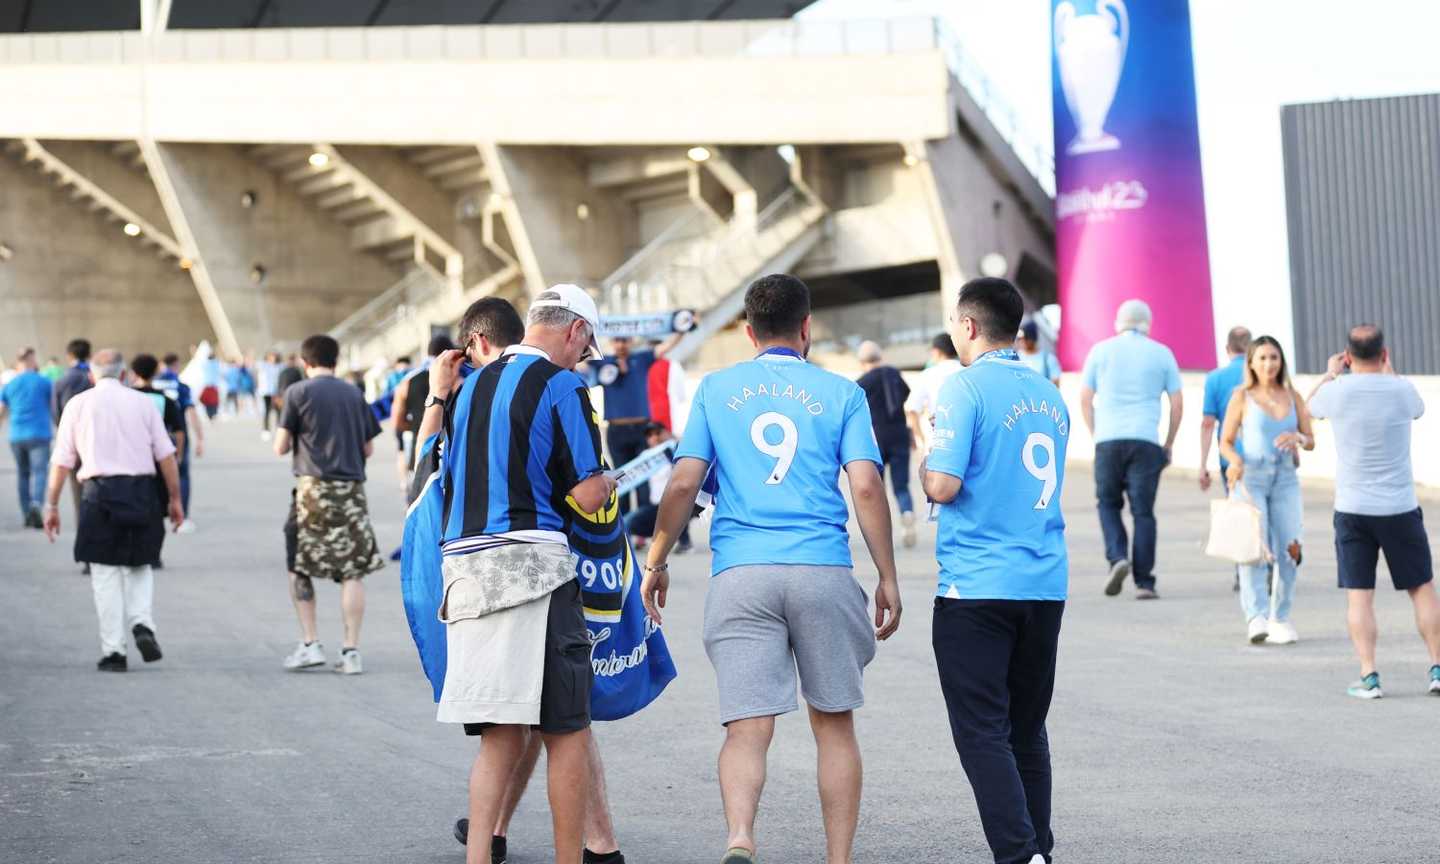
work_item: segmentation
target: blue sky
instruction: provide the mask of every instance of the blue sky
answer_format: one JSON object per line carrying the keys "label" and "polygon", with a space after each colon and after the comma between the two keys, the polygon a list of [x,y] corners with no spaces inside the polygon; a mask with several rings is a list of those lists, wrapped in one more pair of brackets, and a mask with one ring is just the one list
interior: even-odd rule
{"label": "blue sky", "polygon": [[[1430,0],[1249,0],[1191,0],[1200,131],[1217,328],[1243,323],[1291,343],[1291,308],[1279,112],[1283,104],[1440,91],[1440,63],[1435,60],[1440,30],[1440,2]],[[1029,136],[1049,141],[1051,133],[1050,56],[1050,0],[822,0],[801,14],[807,18],[866,18],[929,14],[946,19],[1012,107]]]}

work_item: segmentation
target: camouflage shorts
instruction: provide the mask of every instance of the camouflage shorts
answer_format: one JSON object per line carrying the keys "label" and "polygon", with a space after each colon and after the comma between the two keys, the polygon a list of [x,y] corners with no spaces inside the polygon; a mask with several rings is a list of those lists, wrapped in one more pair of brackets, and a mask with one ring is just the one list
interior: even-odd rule
{"label": "camouflage shorts", "polygon": [[359,578],[383,568],[384,562],[379,554],[372,526],[369,519],[364,484],[358,481],[335,481],[302,476],[297,479],[287,531],[287,541],[293,536],[293,552],[288,563],[291,571],[310,578],[327,578],[337,582]]}

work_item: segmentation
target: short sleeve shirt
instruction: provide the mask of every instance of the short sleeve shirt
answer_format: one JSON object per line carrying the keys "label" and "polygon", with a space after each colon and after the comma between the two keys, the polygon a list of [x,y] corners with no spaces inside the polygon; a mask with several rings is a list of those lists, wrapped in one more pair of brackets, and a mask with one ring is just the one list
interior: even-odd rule
{"label": "short sleeve shirt", "polygon": [[877,439],[887,445],[906,444],[910,436],[905,414],[905,403],[909,397],[910,389],[897,370],[889,366],[879,366],[864,373],[856,383],[865,393]]}
{"label": "short sleeve shirt", "polygon": [[280,419],[280,427],[288,431],[294,439],[292,469],[295,476],[309,476],[329,480],[365,481],[365,444],[380,434],[381,430],[362,393],[350,383],[330,375],[316,377],[293,385],[287,393]]}
{"label": "short sleeve shirt", "polygon": [[5,405],[10,415],[9,439],[13,441],[48,440],[52,438],[51,414],[52,383],[36,371],[27,370],[14,377],[0,389],[0,402]]}
{"label": "short sleeve shirt", "polygon": [[1133,329],[1096,344],[1086,359],[1083,371],[1084,385],[1096,393],[1094,411],[1096,443],[1115,440],[1136,440],[1159,444],[1160,396],[1180,392],[1182,385],[1178,365],[1170,348]]}
{"label": "short sleeve shirt", "polygon": [[135,391],[147,396],[154,405],[161,415],[165,429],[172,437],[178,433],[184,433],[186,429],[183,413],[177,402],[162,391],[153,387],[137,387]]}
{"label": "short sleeve shirt", "polygon": [[1384,516],[1410,512],[1419,507],[1411,462],[1411,435],[1413,422],[1424,414],[1425,404],[1412,382],[1395,375],[1350,373],[1322,386],[1307,405],[1315,419],[1329,420],[1333,426],[1337,455],[1335,509],[1339,512],[1363,515]]}
{"label": "short sleeve shirt", "polygon": [[1054,354],[1047,351],[1038,351],[1032,354],[1020,352],[1019,356],[1021,361],[1048,380],[1054,380],[1060,378],[1062,371],[1058,359]]}
{"label": "short sleeve shirt", "polygon": [[675,459],[690,457],[712,464],[718,485],[711,536],[713,574],[738,566],[762,564],[801,564],[848,567],[852,565],[847,528],[848,508],[838,484],[840,469],[857,459],[881,464],[865,394],[854,382],[814,366],[792,353],[767,353],[705,377],[695,398]]}
{"label": "short sleeve shirt", "polygon": [[958,496],[940,508],[936,550],[939,571],[938,596],[962,599],[1065,600],[1068,592],[1068,558],[1060,502],[1070,426],[1069,413],[1057,388],[1009,352],[987,355],[947,382],[940,392],[936,409],[935,440],[926,469],[962,479]]}
{"label": "short sleeve shirt", "polygon": [[608,356],[592,364],[591,372],[604,391],[604,415],[607,420],[633,418],[651,418],[648,391],[648,376],[650,368],[657,361],[653,350],[631,351],[626,360],[627,372],[621,373],[616,357]]}
{"label": "short sleeve shirt", "polygon": [[[1204,395],[1203,416],[1213,418],[1217,421],[1216,436],[1218,441],[1223,433],[1223,423],[1230,399],[1234,391],[1242,385],[1245,365],[1245,357],[1241,355],[1234,358],[1227,364],[1207,374],[1204,387]],[[1222,469],[1228,464],[1222,453],[1220,460]],[[1236,449],[1241,451],[1240,442],[1237,436]]]}
{"label": "short sleeve shirt", "polygon": [[603,470],[598,428],[583,378],[572,371],[555,365],[535,347],[511,346],[503,356],[467,378],[453,404],[453,436],[448,458],[454,480],[443,537],[446,544],[480,535],[500,535],[518,532],[550,532],[555,542],[565,543],[571,509],[565,500],[575,486]]}

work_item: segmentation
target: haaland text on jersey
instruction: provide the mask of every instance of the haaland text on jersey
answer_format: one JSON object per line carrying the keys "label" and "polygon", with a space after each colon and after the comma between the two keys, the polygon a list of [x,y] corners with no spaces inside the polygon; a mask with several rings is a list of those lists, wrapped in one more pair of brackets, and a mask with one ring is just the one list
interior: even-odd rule
{"label": "haaland text on jersey", "polygon": [[793,385],[786,384],[782,392],[781,382],[775,381],[768,386],[762,382],[753,390],[747,386],[743,386],[739,394],[731,396],[726,402],[726,407],[738,413],[750,399],[760,396],[766,396],[771,398],[794,399],[799,401],[807,412],[813,416],[820,416],[825,409],[819,400],[804,389],[796,390]]}

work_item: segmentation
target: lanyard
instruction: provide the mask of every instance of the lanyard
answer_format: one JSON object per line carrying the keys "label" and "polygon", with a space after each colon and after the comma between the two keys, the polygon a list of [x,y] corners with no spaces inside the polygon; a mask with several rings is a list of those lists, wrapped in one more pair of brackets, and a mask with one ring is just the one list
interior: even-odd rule
{"label": "lanyard", "polygon": [[1019,354],[1013,349],[994,349],[981,355],[973,361],[972,366],[984,362],[1007,361],[1019,361]]}
{"label": "lanyard", "polygon": [[790,357],[794,359],[803,361],[804,357],[798,352],[793,349],[784,347],[771,347],[761,352],[756,359],[760,359],[770,355]]}

